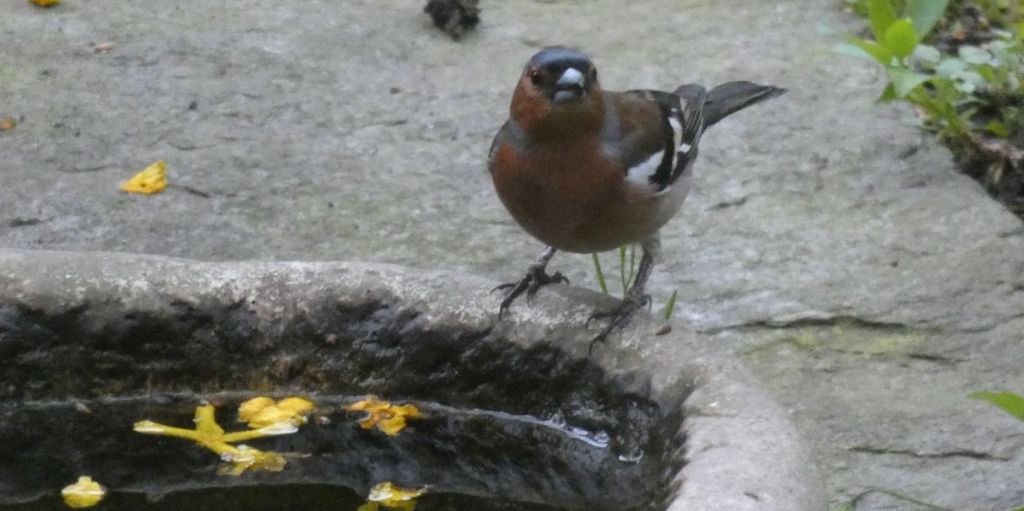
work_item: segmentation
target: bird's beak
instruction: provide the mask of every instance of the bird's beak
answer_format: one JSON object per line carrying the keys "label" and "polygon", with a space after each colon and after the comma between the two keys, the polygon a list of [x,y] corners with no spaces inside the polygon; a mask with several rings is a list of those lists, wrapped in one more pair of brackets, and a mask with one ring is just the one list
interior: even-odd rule
{"label": "bird's beak", "polygon": [[580,99],[585,89],[586,79],[583,73],[574,68],[568,67],[563,73],[556,83],[555,92],[553,98],[553,102],[557,104],[572,102]]}

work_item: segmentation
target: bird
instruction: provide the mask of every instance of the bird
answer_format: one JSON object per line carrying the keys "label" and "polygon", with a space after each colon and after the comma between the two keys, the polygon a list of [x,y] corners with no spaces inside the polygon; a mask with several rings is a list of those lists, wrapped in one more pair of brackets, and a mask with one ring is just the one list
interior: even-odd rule
{"label": "bird", "polygon": [[685,84],[670,92],[654,90],[602,91],[596,69],[590,57],[577,49],[556,45],[536,52],[524,67],[512,95],[508,120],[499,128],[488,153],[487,166],[498,197],[518,225],[546,246],[521,279],[494,288],[505,292],[499,308],[499,319],[519,296],[526,292],[528,300],[544,285],[569,282],[561,273],[547,274],[547,265],[556,252],[597,253],[629,244],[640,244],[642,254],[635,278],[619,304],[609,311],[594,313],[589,319],[608,319],[608,323],[592,341],[590,347],[627,325],[635,312],[650,303],[644,289],[656,262],[662,256],[659,231],[680,209],[691,187],[699,143],[705,131],[732,113],[785,93],[786,89],[744,81],[728,82],[708,90],[700,84]]}

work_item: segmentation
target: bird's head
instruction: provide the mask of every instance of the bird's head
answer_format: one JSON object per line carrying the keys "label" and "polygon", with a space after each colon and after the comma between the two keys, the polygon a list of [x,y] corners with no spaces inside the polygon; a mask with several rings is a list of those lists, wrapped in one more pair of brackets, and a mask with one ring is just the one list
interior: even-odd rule
{"label": "bird's head", "polygon": [[603,100],[595,68],[589,57],[577,50],[564,47],[549,47],[535,54],[527,63],[514,93],[511,109],[512,118],[529,131],[533,128],[540,129],[577,130],[600,125],[603,114]]}

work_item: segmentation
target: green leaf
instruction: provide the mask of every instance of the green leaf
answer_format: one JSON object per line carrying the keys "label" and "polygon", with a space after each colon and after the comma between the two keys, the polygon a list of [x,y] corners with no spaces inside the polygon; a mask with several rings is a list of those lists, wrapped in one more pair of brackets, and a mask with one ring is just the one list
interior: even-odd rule
{"label": "green leaf", "polygon": [[933,46],[922,44],[918,44],[914,51],[914,56],[921,61],[936,64],[940,61],[942,56],[940,51]]}
{"label": "green leaf", "polygon": [[877,100],[877,102],[882,103],[888,103],[900,99],[897,97],[893,83],[889,83],[885,88],[882,93]]}
{"label": "green leaf", "polygon": [[905,58],[912,54],[919,40],[910,19],[903,19],[892,23],[886,32],[885,37],[885,46],[897,57],[901,59]]}
{"label": "green leaf", "polygon": [[986,126],[986,130],[1000,138],[1005,138],[1009,137],[1010,132],[1008,127],[1004,124],[997,121],[990,121]]}
{"label": "green leaf", "polygon": [[[953,73],[948,77],[956,89],[961,92],[969,95],[980,89],[985,89],[987,85],[986,81],[980,73],[967,69],[968,70],[958,71]],[[970,98],[957,98],[958,100],[965,100]]]}
{"label": "green leaf", "polygon": [[848,43],[858,48],[866,53],[883,66],[888,66],[892,65],[894,57],[893,53],[888,49],[874,42],[864,40],[855,38],[850,38]]}
{"label": "green leaf", "polygon": [[942,19],[947,7],[949,0],[909,0],[904,14],[909,17],[912,21],[917,34],[922,38],[928,34],[939,20]]}
{"label": "green leaf", "polygon": [[990,53],[980,48],[973,46],[965,46],[959,46],[959,57],[968,64],[979,65],[988,63],[992,58]]}
{"label": "green leaf", "polygon": [[996,80],[994,69],[990,66],[987,65],[977,66],[976,71],[977,73],[985,82],[990,83]]}
{"label": "green leaf", "polygon": [[868,60],[875,61],[876,58],[860,47],[850,43],[844,43],[833,46],[830,51],[834,53],[839,54],[861,58]]}
{"label": "green leaf", "polygon": [[1018,419],[1024,421],[1024,397],[1010,392],[1001,392],[997,393],[987,392],[976,392],[969,395],[971,399],[984,400],[994,404]]}
{"label": "green leaf", "polygon": [[890,26],[897,20],[897,16],[891,4],[891,0],[871,0],[869,7],[869,17],[873,32],[877,41],[881,42],[885,40],[885,35]]}
{"label": "green leaf", "polygon": [[897,98],[904,98],[913,90],[931,78],[929,75],[920,74],[904,68],[892,67],[886,69],[893,86],[895,94]]}
{"label": "green leaf", "polygon": [[955,58],[947,58],[940,63],[935,69],[935,71],[939,76],[948,77],[953,75],[966,69],[966,65],[962,60]]}

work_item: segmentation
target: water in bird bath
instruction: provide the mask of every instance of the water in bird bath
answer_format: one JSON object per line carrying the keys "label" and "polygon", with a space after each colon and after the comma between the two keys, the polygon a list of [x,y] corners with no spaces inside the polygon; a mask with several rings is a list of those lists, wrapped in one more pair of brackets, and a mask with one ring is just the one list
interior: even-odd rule
{"label": "water in bird bath", "polygon": [[[133,422],[142,418],[190,429],[195,397],[166,395],[77,402],[34,402],[4,409],[0,435],[19,446],[20,463],[0,459],[6,482],[40,490],[26,493],[19,503],[0,504],[0,511],[59,509],[59,489],[84,473],[110,488],[101,510],[295,510],[324,509],[354,511],[364,504],[371,487],[383,481],[410,488],[427,487],[427,492],[416,500],[416,510],[625,510],[654,508],[663,485],[662,453],[666,447],[657,434],[626,427],[619,431],[591,431],[562,421],[486,410],[454,408],[427,402],[414,402],[423,414],[395,436],[359,426],[363,414],[344,409],[356,399],[343,397],[316,397],[317,409],[297,433],[245,442],[256,448],[282,453],[288,462],[281,473],[247,472],[237,477],[216,474],[222,462],[210,452],[182,439],[142,435],[132,431]],[[218,405],[217,420],[228,431],[245,428],[235,422],[235,406],[246,396],[222,394],[206,398]]]}

